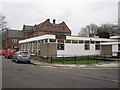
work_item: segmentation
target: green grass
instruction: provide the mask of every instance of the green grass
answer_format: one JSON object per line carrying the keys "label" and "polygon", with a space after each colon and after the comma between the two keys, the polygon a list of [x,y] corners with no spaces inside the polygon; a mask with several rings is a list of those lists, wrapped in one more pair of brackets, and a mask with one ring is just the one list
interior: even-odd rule
{"label": "green grass", "polygon": [[[80,61],[61,61],[55,62],[57,61],[52,61],[53,64],[78,64],[89,65],[87,64],[91,65],[89,64],[94,64],[107,62],[109,61],[97,60],[82,60]],[[43,59],[38,58],[36,57],[32,57],[33,60],[42,61],[43,63]],[[47,60],[44,60],[45,63]],[[50,62],[51,61],[47,62],[50,63]]]}
{"label": "green grass", "polygon": [[108,61],[98,60],[85,60],[83,61],[75,61],[77,62],[73,61],[67,61],[61,62],[63,61],[59,62],[52,62],[55,64],[94,64],[99,63],[106,62]]}

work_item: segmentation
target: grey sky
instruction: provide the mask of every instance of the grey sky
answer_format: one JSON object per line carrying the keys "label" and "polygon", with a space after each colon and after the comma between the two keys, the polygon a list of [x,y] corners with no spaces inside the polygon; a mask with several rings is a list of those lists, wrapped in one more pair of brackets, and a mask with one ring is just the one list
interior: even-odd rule
{"label": "grey sky", "polygon": [[65,21],[68,26],[72,31],[72,35],[73,33],[75,35],[79,33],[81,28],[92,23],[94,23],[98,25],[100,25],[104,23],[112,23],[116,24],[118,20],[118,1],[120,0],[0,0],[0,12],[4,15],[6,16],[6,20],[8,23],[8,27],[12,29],[16,29],[21,30],[23,26],[23,24],[31,25],[38,24],[46,20],[46,19],[50,18],[51,23],[53,19],[56,19],[56,23],[60,23],[63,21]]}

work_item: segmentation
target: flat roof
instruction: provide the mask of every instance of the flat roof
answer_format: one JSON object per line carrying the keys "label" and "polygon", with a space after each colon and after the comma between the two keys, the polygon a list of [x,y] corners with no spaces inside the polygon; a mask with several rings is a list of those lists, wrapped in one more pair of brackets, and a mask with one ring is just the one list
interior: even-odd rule
{"label": "flat roof", "polygon": [[120,44],[120,42],[105,42],[103,43],[99,44],[101,45],[116,45]]}
{"label": "flat roof", "polygon": [[[97,38],[87,37],[73,36],[66,36],[66,40],[78,40],[91,41],[118,41],[113,39]],[[39,36],[26,39],[18,41],[20,42],[18,43],[23,43],[28,42],[41,40],[46,39],[56,39],[56,35],[51,35],[47,34],[45,35]]]}
{"label": "flat roof", "polygon": [[112,36],[109,38],[113,39],[117,39],[120,38],[120,36]]}

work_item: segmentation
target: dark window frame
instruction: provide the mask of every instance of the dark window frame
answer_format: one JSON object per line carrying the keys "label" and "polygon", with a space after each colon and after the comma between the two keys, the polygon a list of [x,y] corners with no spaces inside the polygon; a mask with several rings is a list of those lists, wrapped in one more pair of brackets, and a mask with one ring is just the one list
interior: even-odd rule
{"label": "dark window frame", "polygon": [[57,44],[57,50],[65,50],[65,45],[63,44]]}
{"label": "dark window frame", "polygon": [[100,50],[100,44],[95,44],[95,50]]}
{"label": "dark window frame", "polygon": [[84,44],[84,50],[90,50],[90,44]]}

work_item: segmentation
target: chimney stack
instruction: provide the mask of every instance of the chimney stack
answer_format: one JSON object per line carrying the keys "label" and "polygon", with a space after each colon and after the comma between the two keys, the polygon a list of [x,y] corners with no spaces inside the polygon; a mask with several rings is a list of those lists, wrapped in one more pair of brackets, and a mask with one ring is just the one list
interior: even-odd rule
{"label": "chimney stack", "polygon": [[48,21],[50,21],[50,19],[45,20]]}
{"label": "chimney stack", "polygon": [[53,23],[54,25],[56,20],[54,19],[53,19]]}

